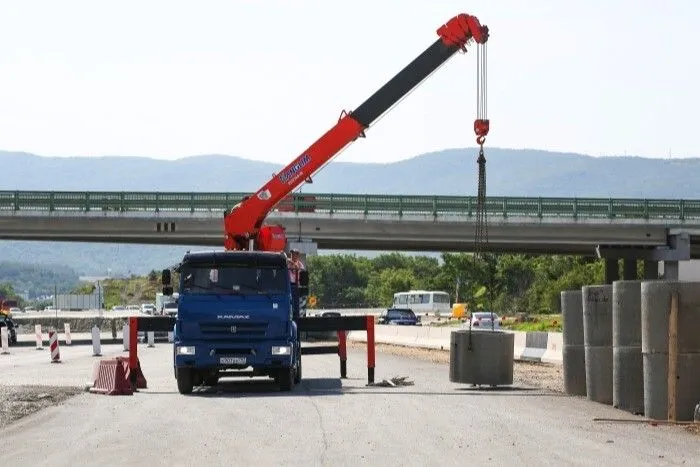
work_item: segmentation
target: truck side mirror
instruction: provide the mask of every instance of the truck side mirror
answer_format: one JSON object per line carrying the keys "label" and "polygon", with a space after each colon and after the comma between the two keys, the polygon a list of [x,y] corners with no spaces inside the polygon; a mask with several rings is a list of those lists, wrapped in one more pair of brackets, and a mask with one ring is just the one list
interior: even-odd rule
{"label": "truck side mirror", "polygon": [[308,287],[309,283],[309,276],[308,271],[304,270],[300,270],[302,271],[299,271],[299,286],[302,287]]}
{"label": "truck side mirror", "polygon": [[162,292],[164,296],[172,296],[174,291],[173,287],[171,284],[171,273],[170,269],[162,269],[161,281],[163,286],[162,288]]}
{"label": "truck side mirror", "polygon": [[162,285],[166,286],[167,285],[171,285],[171,273],[170,269],[163,269],[162,272],[161,279]]}
{"label": "truck side mirror", "polygon": [[309,280],[308,271],[302,269],[299,273],[298,293],[300,297],[308,296],[309,292]]}

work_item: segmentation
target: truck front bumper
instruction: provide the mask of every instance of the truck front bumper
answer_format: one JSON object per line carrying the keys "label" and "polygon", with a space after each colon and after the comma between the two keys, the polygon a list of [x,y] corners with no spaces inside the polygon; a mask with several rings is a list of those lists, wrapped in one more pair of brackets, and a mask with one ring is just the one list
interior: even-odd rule
{"label": "truck front bumper", "polygon": [[176,367],[189,367],[202,369],[206,368],[233,369],[242,369],[248,367],[262,367],[279,368],[291,366],[296,352],[294,344],[282,341],[268,341],[259,343],[249,343],[245,345],[199,342],[176,342],[174,346],[174,359]]}

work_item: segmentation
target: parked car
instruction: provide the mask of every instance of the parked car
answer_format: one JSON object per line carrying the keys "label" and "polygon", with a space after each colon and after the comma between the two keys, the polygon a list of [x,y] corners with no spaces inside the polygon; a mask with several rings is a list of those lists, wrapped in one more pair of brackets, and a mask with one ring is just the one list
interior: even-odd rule
{"label": "parked car", "polygon": [[5,317],[0,318],[0,328],[6,327],[8,330],[8,345],[15,345],[17,342],[17,329],[16,331],[17,326],[12,319]]}
{"label": "parked car", "polygon": [[[475,312],[471,314],[470,320],[472,328],[491,330],[492,329],[492,325],[491,321],[493,316],[493,329],[495,330],[500,329],[500,325],[502,320],[496,313],[486,312]],[[466,322],[464,326],[469,328],[469,322]]]}
{"label": "parked car", "polygon": [[401,325],[421,325],[421,318],[415,314],[411,309],[401,309],[389,308],[386,312],[380,316],[377,322],[378,324]]}
{"label": "parked car", "polygon": [[340,317],[342,316],[340,312],[330,311],[325,311],[315,316],[322,317]]}

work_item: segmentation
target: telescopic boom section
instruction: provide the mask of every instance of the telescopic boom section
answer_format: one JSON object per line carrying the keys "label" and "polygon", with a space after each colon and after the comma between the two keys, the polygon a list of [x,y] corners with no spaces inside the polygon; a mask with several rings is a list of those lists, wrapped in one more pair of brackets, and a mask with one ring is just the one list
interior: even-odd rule
{"label": "telescopic boom section", "polygon": [[[275,205],[292,192],[348,145],[359,137],[364,137],[364,131],[381,116],[457,52],[466,50],[467,44],[472,41],[485,45],[489,36],[488,27],[480,24],[476,17],[461,13],[437,29],[438,39],[408,65],[352,112],[344,113],[336,124],[249,198],[245,199],[225,215],[225,249],[230,250],[249,249],[282,251],[286,245],[286,236],[283,228],[278,226],[262,226],[265,218]],[[488,132],[488,123],[479,123],[479,132],[475,121],[475,131],[483,136]]]}

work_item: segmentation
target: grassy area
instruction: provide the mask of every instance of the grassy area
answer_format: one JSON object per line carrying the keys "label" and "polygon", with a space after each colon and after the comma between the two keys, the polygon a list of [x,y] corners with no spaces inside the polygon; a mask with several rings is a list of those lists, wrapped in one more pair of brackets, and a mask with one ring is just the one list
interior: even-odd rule
{"label": "grassy area", "polygon": [[562,332],[562,322],[560,314],[555,314],[553,315],[532,315],[524,320],[518,320],[513,317],[504,318],[502,325],[502,328],[516,331],[533,331],[556,332]]}
{"label": "grassy area", "polygon": [[462,320],[451,318],[450,319],[438,321],[434,321],[430,323],[430,326],[443,327],[457,326],[462,324]]}

